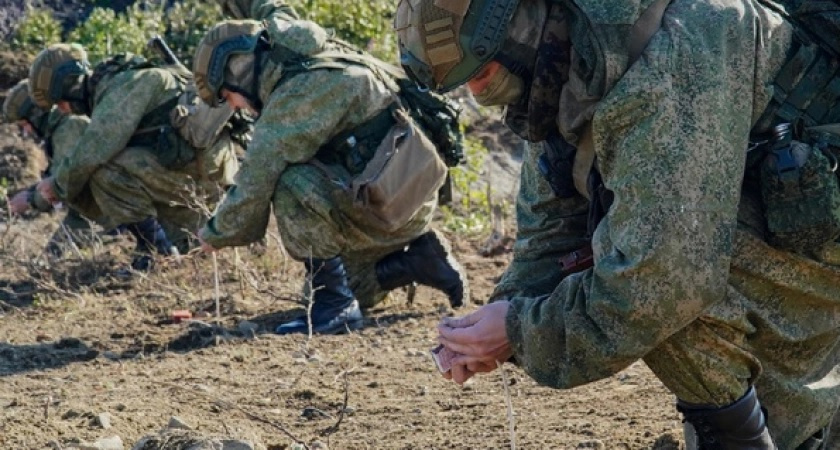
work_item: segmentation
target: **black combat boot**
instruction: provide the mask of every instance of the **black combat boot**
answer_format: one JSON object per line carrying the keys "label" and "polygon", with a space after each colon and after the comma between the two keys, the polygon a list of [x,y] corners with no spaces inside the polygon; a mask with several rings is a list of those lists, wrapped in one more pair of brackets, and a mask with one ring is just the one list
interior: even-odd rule
{"label": "black combat boot", "polygon": [[[307,271],[307,279],[311,281],[311,289],[313,300],[311,311],[312,332],[318,334],[339,334],[361,328],[363,324],[363,317],[358,303],[349,287],[347,275],[343,262],[340,256],[326,260],[320,259],[313,259],[304,263]],[[303,315],[289,322],[279,325],[274,331],[279,334],[308,333],[307,315]]]}
{"label": "black combat boot", "polygon": [[150,217],[140,222],[136,222],[126,226],[127,230],[136,238],[135,254],[131,264],[131,268],[136,271],[148,272],[152,267],[154,262],[152,254],[154,252],[166,256],[173,255],[173,245],[168,239],[164,230],[154,217]]}
{"label": "black combat boot", "polygon": [[430,231],[411,242],[407,250],[400,250],[386,256],[376,264],[376,271],[377,281],[383,289],[390,290],[407,285],[414,282],[437,289],[445,293],[448,297],[450,305],[454,308],[462,306],[465,300],[469,300],[469,287],[466,275],[447,247],[434,231]]}
{"label": "black combat boot", "polygon": [[750,387],[746,394],[739,400],[729,405],[719,408],[711,408],[701,405],[693,405],[678,400],[677,409],[685,416],[685,421],[691,424],[695,431],[697,443],[697,450],[777,450],[773,442],[766,425],[766,420],[757,398],[754,387]]}

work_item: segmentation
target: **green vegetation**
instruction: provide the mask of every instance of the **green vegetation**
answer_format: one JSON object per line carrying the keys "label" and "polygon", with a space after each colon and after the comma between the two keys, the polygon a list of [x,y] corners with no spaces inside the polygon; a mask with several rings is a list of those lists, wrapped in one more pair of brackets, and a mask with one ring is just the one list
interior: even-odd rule
{"label": "green vegetation", "polygon": [[[98,61],[105,56],[121,52],[143,53],[147,40],[157,33],[163,35],[172,49],[186,65],[190,63],[196,45],[211,26],[224,18],[215,2],[200,0],[184,0],[167,9],[165,0],[144,0],[136,3],[125,12],[118,14],[106,6],[107,2],[91,2],[96,6],[85,22],[63,34],[61,25],[48,10],[31,10],[19,25],[12,42],[15,49],[34,54],[46,46],[63,40],[77,42],[87,48],[91,62]],[[305,17],[333,30],[337,36],[371,52],[381,58],[392,61],[396,59],[396,44],[391,28],[393,3],[382,0],[374,0],[367,2],[347,2],[343,0],[290,0],[291,4]]]}
{"label": "green vegetation", "polygon": [[[444,220],[444,225],[448,230],[462,234],[480,234],[488,232],[492,224],[492,210],[493,206],[489,184],[482,173],[488,150],[478,140],[467,135],[465,139],[465,161],[457,167],[451,169],[450,174],[452,181],[455,200],[452,204],[441,208]],[[508,206],[502,203],[503,211]]]}

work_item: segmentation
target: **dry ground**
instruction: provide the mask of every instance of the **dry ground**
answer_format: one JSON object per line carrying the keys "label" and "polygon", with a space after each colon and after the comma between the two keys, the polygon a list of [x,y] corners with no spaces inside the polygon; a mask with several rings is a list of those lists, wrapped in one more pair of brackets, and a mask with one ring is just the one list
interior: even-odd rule
{"label": "dry ground", "polygon": [[[441,315],[453,313],[435,291],[420,287],[413,305],[402,291],[367,315],[366,328],[349,335],[332,337],[276,336],[264,331],[300,308],[296,300],[303,272],[296,263],[284,259],[273,238],[264,249],[241,249],[239,263],[232,249],[219,253],[221,324],[215,328],[215,289],[212,257],[188,257],[179,265],[172,263],[149,276],[126,280],[115,277],[116,270],[128,262],[129,239],[116,236],[49,265],[37,256],[59,217],[45,216],[0,228],[0,449],[73,448],[73,444],[118,435],[129,449],[140,437],[160,430],[174,414],[202,432],[249,438],[271,449],[289,448],[296,438],[309,444],[319,440],[333,449],[444,449],[511,448],[507,397],[512,405],[517,449],[599,448],[677,448],[679,418],[665,389],[640,362],[607,380],[565,392],[538,386],[516,367],[506,368],[507,389],[500,373],[479,377],[462,388],[438,376],[427,350],[435,344],[435,326]],[[510,254],[486,258],[477,254],[479,239],[458,239],[457,253],[468,269],[476,301],[486,299]],[[204,317],[189,323],[171,323],[171,311],[184,308]],[[94,418],[109,413],[112,426],[104,429]]]}

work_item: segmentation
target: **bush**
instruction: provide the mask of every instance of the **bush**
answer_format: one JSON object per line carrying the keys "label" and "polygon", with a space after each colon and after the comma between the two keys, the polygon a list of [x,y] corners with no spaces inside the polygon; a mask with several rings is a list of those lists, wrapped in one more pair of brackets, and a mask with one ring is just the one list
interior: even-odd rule
{"label": "bush", "polygon": [[54,18],[52,12],[48,10],[29,10],[14,33],[11,44],[14,49],[34,54],[49,45],[61,42],[62,25]]}
{"label": "bush", "polygon": [[[465,161],[460,165],[450,170],[455,200],[452,204],[441,207],[444,220],[444,226],[449,230],[461,234],[479,234],[488,231],[492,224],[492,206],[489,191],[489,183],[482,177],[484,165],[489,152],[478,140],[467,135],[465,139]],[[510,205],[501,204],[504,212]]]}
{"label": "bush", "polygon": [[347,41],[365,50],[386,61],[395,62],[397,58],[396,45],[396,39],[392,27],[392,19],[395,2],[383,0],[356,1],[336,0],[292,0],[288,3],[307,19],[315,22],[324,27],[333,29],[338,37]]}
{"label": "bush", "polygon": [[211,1],[191,0],[186,0],[173,6],[166,14],[167,26],[165,37],[168,44],[185,65],[190,68],[196,47],[208,29],[223,19],[221,12],[216,3]]}
{"label": "bush", "polygon": [[159,7],[149,7],[145,4],[135,4],[124,14],[116,14],[113,10],[104,8],[94,8],[90,16],[82,25],[71,31],[68,37],[68,41],[80,43],[87,50],[89,60],[94,64],[106,57],[117,53],[128,52],[139,54],[144,53],[148,39],[155,34],[162,34],[166,28],[162,20],[163,10]]}

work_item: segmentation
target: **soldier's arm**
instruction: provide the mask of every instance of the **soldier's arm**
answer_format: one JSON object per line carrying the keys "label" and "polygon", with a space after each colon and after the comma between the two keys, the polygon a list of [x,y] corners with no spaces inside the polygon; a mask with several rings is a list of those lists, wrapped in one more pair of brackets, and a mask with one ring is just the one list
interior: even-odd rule
{"label": "soldier's arm", "polygon": [[53,189],[61,200],[72,200],[83,188],[95,171],[110,160],[125,148],[144,115],[158,105],[173,82],[157,70],[139,70],[117,75],[108,84],[96,105],[90,118],[90,122],[78,141],[70,148],[62,159],[57,161],[53,173]]}
{"label": "soldier's arm", "polygon": [[[725,297],[743,167],[752,110],[752,98],[734,93],[752,91],[752,52],[743,48],[743,65],[727,63],[715,55],[735,54],[739,51],[689,47],[671,42],[673,54],[657,54],[641,59],[604,100],[592,120],[597,152],[606,186],[616,194],[613,205],[593,236],[595,264],[591,269],[566,277],[549,296],[512,298],[506,322],[507,331],[517,362],[540,383],[563,389],[609,376],[636,361]],[[692,61],[699,57],[710,70],[698,75],[694,65],[675,68],[662,61]],[[705,44],[727,48],[728,43],[709,39]]]}
{"label": "soldier's arm", "polygon": [[301,163],[311,160],[323,144],[339,132],[363,121],[371,106],[364,103],[371,98],[370,83],[366,78],[356,79],[324,70],[299,75],[286,82],[272,94],[256,124],[251,142],[232,188],[217,209],[214,216],[200,232],[200,238],[215,248],[244,245],[259,239],[264,235],[269,216],[275,186],[288,164]]}

